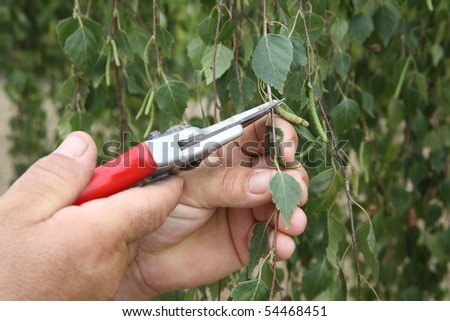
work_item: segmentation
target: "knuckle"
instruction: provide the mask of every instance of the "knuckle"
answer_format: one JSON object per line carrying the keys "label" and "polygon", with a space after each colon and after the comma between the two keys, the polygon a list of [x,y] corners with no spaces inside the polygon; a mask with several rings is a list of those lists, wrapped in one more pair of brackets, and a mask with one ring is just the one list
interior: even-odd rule
{"label": "knuckle", "polygon": [[33,175],[34,179],[40,181],[36,183],[42,183],[42,177],[46,177],[46,181],[50,180],[55,182],[55,184],[67,185],[75,180],[80,176],[81,172],[78,167],[74,164],[70,164],[69,160],[61,161],[57,159],[53,160],[52,158],[58,158],[65,156],[53,154],[51,159],[50,157],[45,157],[39,160],[35,163],[34,168],[38,173],[38,175]]}
{"label": "knuckle", "polygon": [[240,181],[242,178],[242,173],[235,168],[231,168],[226,170],[223,176],[221,181],[219,183],[219,190],[222,194],[222,196],[229,197],[238,197],[244,195],[242,185]]}

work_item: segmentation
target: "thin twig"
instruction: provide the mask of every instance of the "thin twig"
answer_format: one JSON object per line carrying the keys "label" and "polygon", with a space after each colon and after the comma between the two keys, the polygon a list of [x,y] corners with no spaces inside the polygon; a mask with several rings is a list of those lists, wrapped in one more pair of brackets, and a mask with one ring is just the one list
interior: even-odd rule
{"label": "thin twig", "polygon": [[[114,73],[114,79],[115,81],[114,88],[116,95],[116,104],[118,116],[119,140],[123,147],[123,143],[124,137],[123,138],[124,129],[124,125],[126,122],[124,114],[122,96],[122,88],[120,78],[119,62],[115,61],[112,65]],[[113,0],[113,13],[112,17],[111,26],[109,32],[111,38],[114,39],[117,32],[119,28],[118,13],[118,0]]]}
{"label": "thin twig", "polygon": [[80,7],[79,2],[78,0],[74,0],[74,6],[73,10],[75,14],[79,15],[80,13]]}
{"label": "thin twig", "polygon": [[277,283],[277,269],[276,250],[277,244],[278,228],[279,216],[280,212],[277,210],[275,210],[274,223],[274,232],[272,244],[272,252],[274,253],[273,262],[272,281],[271,288],[269,296],[269,301],[272,301],[274,297],[275,291],[275,287]]}
{"label": "thin twig", "polygon": [[157,0],[153,0],[153,10],[152,25],[152,29],[154,42],[155,48],[155,52],[157,64],[157,73],[160,74],[162,70],[162,61],[160,56],[157,32],[156,28],[157,28],[158,19],[157,15],[158,13]]}
{"label": "thin twig", "polygon": [[218,39],[220,30],[221,16],[221,11],[223,3],[223,0],[220,0],[220,1],[217,8],[218,16],[216,29],[215,31],[213,53],[212,70],[213,92],[214,117],[214,122],[217,123],[219,119],[218,118],[218,113],[219,107],[218,102],[218,98],[216,82],[216,58],[218,43]]}
{"label": "thin twig", "polygon": [[243,110],[245,110],[245,101],[244,97],[242,80],[239,59],[240,44],[241,40],[240,35],[240,20],[238,16],[238,1],[235,0],[233,3],[233,10],[234,32],[233,42],[234,50],[234,58],[235,70],[238,87],[239,97],[241,105]]}
{"label": "thin twig", "polygon": [[81,108],[81,78],[79,74],[77,74],[76,77],[76,84],[75,91],[72,104],[74,108],[75,111],[79,111]]}
{"label": "thin twig", "polygon": [[[272,277],[272,281],[271,288],[269,296],[269,301],[273,300],[274,295],[275,291],[275,287],[277,278],[276,256],[277,238],[278,232],[279,212],[277,209],[274,218],[274,236],[272,244],[272,252],[274,253],[273,266]],[[274,152],[273,159],[278,171],[280,170],[278,163],[278,150],[276,133],[275,120],[275,114],[273,108],[271,111],[271,126],[272,130],[271,137],[275,148],[273,148]],[[264,0],[263,5],[263,36],[266,37],[267,35],[267,25],[268,21],[267,14],[267,0]],[[272,95],[271,88],[269,84],[267,84],[267,92],[269,103],[272,104]]]}
{"label": "thin twig", "polygon": [[86,11],[85,16],[88,17],[89,17],[92,9],[93,1],[94,0],[89,0],[89,2],[88,2]]}
{"label": "thin twig", "polygon": [[308,81],[311,85],[317,105],[321,113],[327,129],[331,136],[331,139],[336,156],[341,169],[345,184],[345,189],[348,211],[350,219],[352,235],[351,236],[354,253],[355,265],[358,277],[358,296],[359,300],[362,300],[362,283],[360,265],[358,254],[359,252],[356,237],[356,231],[355,226],[352,206],[350,185],[347,171],[347,167],[340,153],[339,146],[337,142],[336,136],[329,120],[321,99],[312,85],[310,69],[311,68],[310,61],[310,54],[309,52],[312,47],[309,35],[307,24],[303,14],[303,0],[300,3],[300,11],[301,9],[306,38],[307,52],[307,63],[305,67],[305,71]]}
{"label": "thin twig", "polygon": [[[278,170],[280,170],[278,164],[278,152],[276,144],[277,140],[276,138],[275,119],[275,114],[273,108],[271,111],[271,120],[272,130],[271,137],[275,147],[274,150],[274,163],[276,166]],[[267,25],[268,21],[267,16],[267,0],[264,0],[263,5],[263,36],[266,37],[267,35]],[[267,86],[267,94],[269,103],[272,104],[272,94],[271,87],[268,83]]]}
{"label": "thin twig", "polygon": [[122,95],[122,88],[120,80],[119,67],[115,64],[113,64],[114,75],[115,81],[115,88],[117,104],[117,109],[119,121],[118,120],[119,128],[119,140],[122,145],[123,143],[123,138],[125,119],[123,108]]}

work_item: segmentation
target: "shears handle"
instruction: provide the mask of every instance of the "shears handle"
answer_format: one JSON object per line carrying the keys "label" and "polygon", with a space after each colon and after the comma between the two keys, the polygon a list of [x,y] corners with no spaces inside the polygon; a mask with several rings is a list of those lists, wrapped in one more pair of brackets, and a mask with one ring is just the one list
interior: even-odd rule
{"label": "shears handle", "polygon": [[146,143],[142,142],[132,148],[128,151],[109,161],[101,165],[96,168],[92,177],[86,188],[75,202],[74,205],[79,205],[88,201],[109,196],[126,189],[149,176],[157,169],[157,165]]}

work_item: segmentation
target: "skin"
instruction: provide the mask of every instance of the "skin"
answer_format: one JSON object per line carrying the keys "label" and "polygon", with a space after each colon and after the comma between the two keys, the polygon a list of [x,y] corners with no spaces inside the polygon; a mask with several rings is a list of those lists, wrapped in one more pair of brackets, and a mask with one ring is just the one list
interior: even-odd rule
{"label": "skin", "polygon": [[[0,299],[60,300],[148,299],[170,290],[194,287],[215,281],[244,266],[248,259],[248,245],[255,223],[269,220],[273,228],[275,223],[271,219],[274,208],[267,183],[275,171],[263,162],[265,149],[247,142],[264,142],[266,120],[262,119],[246,128],[243,136],[210,156],[200,168],[141,187],[129,189],[104,199],[94,200],[78,206],[71,205],[86,186],[95,167],[96,147],[90,136],[81,132],[72,133],[53,153],[39,160],[0,197],[0,242],[2,249],[0,260]],[[300,207],[307,201],[308,176],[302,167],[285,170],[298,181],[303,192],[288,228],[280,219],[277,237],[277,260],[284,260],[291,256],[295,248],[292,236],[301,234],[306,227],[306,216]],[[285,162],[293,163],[298,139],[291,125],[278,118],[275,125],[284,131],[284,141],[293,142],[282,151]]]}

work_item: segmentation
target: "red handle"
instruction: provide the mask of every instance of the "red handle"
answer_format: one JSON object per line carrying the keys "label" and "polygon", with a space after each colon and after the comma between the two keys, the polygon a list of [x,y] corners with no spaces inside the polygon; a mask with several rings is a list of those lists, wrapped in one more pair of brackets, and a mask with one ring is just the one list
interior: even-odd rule
{"label": "red handle", "polygon": [[127,152],[101,165],[96,168],[90,182],[74,204],[79,205],[88,201],[95,199],[106,197],[126,189],[152,174],[156,170],[157,165],[146,143],[140,143],[132,148]]}

